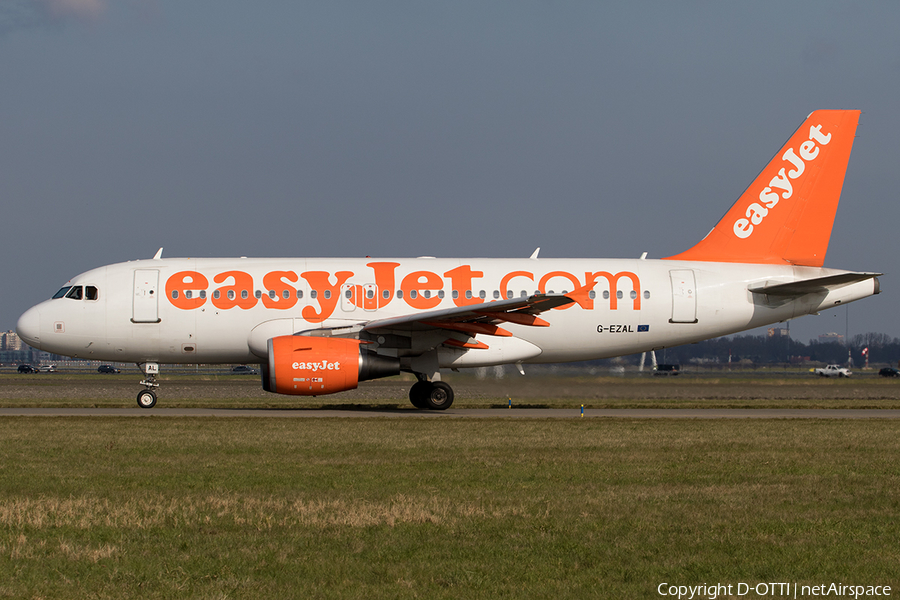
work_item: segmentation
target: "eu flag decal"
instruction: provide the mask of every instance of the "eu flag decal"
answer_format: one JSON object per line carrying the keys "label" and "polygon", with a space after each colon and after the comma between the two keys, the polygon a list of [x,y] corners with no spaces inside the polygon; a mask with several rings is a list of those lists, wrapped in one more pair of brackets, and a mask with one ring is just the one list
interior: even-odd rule
{"label": "eu flag decal", "polygon": [[649,325],[638,325],[637,330],[637,332],[648,332],[649,330]]}

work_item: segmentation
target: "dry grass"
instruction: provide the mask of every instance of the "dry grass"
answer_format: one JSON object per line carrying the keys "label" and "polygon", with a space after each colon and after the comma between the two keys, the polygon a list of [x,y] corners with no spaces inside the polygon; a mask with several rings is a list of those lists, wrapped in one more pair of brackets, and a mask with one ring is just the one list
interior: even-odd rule
{"label": "dry grass", "polygon": [[[215,520],[258,531],[270,531],[298,527],[320,529],[335,527],[360,528],[378,526],[394,527],[401,524],[425,524],[452,526],[471,519],[502,519],[527,515],[526,506],[492,506],[466,500],[449,502],[447,497],[398,495],[382,502],[360,499],[304,500],[270,496],[258,497],[241,494],[172,498],[157,494],[119,501],[96,497],[44,498],[16,498],[0,503],[0,527],[16,530],[35,530],[111,528],[133,530],[179,527],[194,528],[209,524]],[[23,536],[12,545],[17,548],[25,543]],[[0,552],[13,552],[12,548],[0,546]]]}

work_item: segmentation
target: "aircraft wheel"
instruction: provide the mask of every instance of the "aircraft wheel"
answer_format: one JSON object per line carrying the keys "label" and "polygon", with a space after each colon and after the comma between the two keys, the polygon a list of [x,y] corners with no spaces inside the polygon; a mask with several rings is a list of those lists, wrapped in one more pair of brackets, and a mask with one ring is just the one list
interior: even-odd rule
{"label": "aircraft wheel", "polygon": [[410,388],[409,395],[411,403],[417,408],[422,409],[429,408],[426,397],[430,389],[431,385],[428,381],[418,381]]}
{"label": "aircraft wheel", "polygon": [[451,386],[443,382],[439,381],[430,383],[431,387],[426,397],[427,408],[434,410],[445,410],[452,405],[454,398],[454,394]]}
{"label": "aircraft wheel", "polygon": [[138,405],[142,408],[148,409],[152,408],[156,405],[157,401],[157,397],[155,393],[151,390],[142,390],[137,396],[137,401]]}

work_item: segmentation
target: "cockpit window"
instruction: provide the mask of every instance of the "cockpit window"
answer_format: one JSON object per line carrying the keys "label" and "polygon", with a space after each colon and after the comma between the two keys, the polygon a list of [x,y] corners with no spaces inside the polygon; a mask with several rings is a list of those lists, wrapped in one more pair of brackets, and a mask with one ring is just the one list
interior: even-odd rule
{"label": "cockpit window", "polygon": [[52,297],[53,299],[66,298],[78,300],[85,299],[91,301],[96,301],[99,297],[99,289],[95,286],[89,285],[87,286],[66,286],[62,288]]}

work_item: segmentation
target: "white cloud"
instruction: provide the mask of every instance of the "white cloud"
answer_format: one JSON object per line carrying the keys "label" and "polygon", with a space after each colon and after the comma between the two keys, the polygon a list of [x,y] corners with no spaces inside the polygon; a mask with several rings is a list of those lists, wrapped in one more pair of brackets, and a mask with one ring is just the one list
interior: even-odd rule
{"label": "white cloud", "polygon": [[67,18],[72,17],[82,19],[97,19],[107,8],[105,0],[35,0],[45,11],[49,15],[54,18]]}

